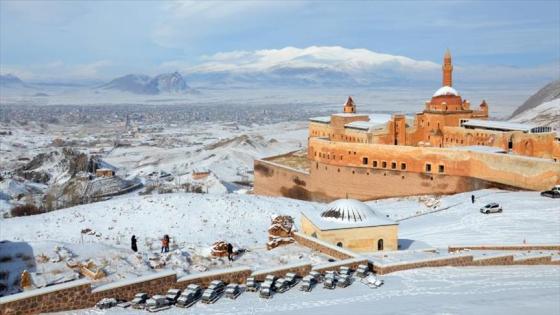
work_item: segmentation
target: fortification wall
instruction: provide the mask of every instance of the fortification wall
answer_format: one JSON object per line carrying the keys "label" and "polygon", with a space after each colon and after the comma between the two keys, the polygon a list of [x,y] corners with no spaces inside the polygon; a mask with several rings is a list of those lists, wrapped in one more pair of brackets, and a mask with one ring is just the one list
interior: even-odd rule
{"label": "fortification wall", "polygon": [[299,232],[295,232],[293,235],[294,240],[301,245],[320,252],[326,255],[339,259],[349,259],[359,257],[359,255],[353,252],[336,246],[327,242],[311,237]]}
{"label": "fortification wall", "polygon": [[323,163],[335,167],[343,167],[343,166],[390,170],[411,173],[419,173],[431,176],[436,174],[463,177],[470,177],[490,182],[533,190],[544,190],[560,182],[560,162],[555,162],[550,159],[543,159],[505,154],[500,154],[425,147],[395,146],[369,144],[334,142],[323,139],[311,138],[309,142],[308,154],[316,163],[311,165],[310,175],[314,176],[313,171],[318,168],[318,163]]}

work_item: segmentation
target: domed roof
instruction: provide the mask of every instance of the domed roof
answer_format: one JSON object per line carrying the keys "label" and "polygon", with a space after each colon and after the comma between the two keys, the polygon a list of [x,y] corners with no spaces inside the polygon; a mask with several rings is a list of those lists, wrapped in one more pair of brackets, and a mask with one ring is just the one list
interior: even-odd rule
{"label": "domed roof", "polygon": [[433,94],[433,97],[442,96],[452,95],[453,96],[459,96],[459,93],[453,88],[449,86],[444,86],[440,88]]}
{"label": "domed roof", "polygon": [[378,215],[369,206],[362,202],[354,199],[339,199],[328,204],[325,209],[320,215],[322,219],[330,221],[343,222],[353,223],[356,222],[365,222],[370,218]]}

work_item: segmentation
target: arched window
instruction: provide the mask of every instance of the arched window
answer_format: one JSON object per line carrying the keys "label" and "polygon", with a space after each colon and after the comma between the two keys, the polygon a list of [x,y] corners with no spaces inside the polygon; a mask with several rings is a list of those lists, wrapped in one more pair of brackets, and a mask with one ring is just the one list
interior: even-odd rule
{"label": "arched window", "polygon": [[336,245],[339,247],[343,247],[343,246],[342,242],[338,242]]}
{"label": "arched window", "polygon": [[377,243],[377,247],[378,251],[382,251],[384,246],[383,241],[383,239],[379,239]]}
{"label": "arched window", "polygon": [[311,235],[312,237],[317,238],[317,235],[314,231]]}

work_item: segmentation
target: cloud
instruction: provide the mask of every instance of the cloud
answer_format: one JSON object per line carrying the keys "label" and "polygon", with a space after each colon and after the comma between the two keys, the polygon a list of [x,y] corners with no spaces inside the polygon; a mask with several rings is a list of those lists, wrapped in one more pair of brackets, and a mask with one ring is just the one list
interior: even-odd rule
{"label": "cloud", "polygon": [[182,1],[165,3],[160,12],[161,17],[151,34],[153,41],[160,46],[170,48],[184,48],[212,38],[226,36],[233,33],[250,33],[260,28],[268,21],[279,18],[284,13],[290,12],[299,7],[307,5],[305,1],[215,1]]}
{"label": "cloud", "polygon": [[0,65],[0,74],[6,74],[10,73],[19,77],[24,80],[39,81],[55,81],[78,80],[93,80],[105,77],[104,70],[113,65],[109,60],[99,60],[89,63],[78,64],[72,65],[68,65],[61,61],[55,61],[42,65],[28,65],[24,66],[12,65]]}

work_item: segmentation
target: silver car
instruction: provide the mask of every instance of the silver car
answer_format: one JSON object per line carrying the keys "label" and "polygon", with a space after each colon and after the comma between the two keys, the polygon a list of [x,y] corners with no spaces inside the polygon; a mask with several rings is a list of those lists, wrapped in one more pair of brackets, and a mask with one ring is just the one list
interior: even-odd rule
{"label": "silver car", "polygon": [[496,213],[501,213],[503,210],[501,206],[497,203],[489,203],[480,209],[480,212],[485,214]]}

